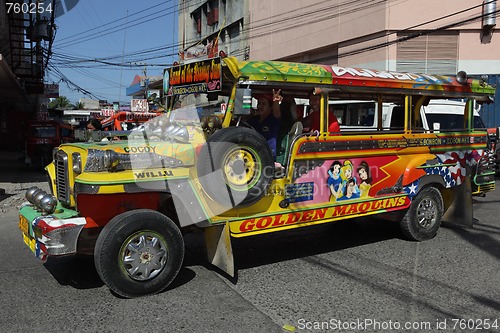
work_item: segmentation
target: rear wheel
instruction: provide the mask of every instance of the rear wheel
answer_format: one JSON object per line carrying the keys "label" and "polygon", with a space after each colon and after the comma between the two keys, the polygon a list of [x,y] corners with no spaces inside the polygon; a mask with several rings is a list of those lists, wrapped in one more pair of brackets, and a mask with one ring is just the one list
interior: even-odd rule
{"label": "rear wheel", "polygon": [[437,233],[440,226],[442,217],[444,212],[444,205],[442,196],[440,192],[437,188],[431,186],[422,189],[417,195],[413,201],[409,209],[401,221],[400,226],[403,234],[408,238],[412,240],[421,241],[433,238]]}
{"label": "rear wheel", "polygon": [[184,254],[184,243],[180,231],[173,221],[161,213],[150,210],[142,209],[123,213],[113,218],[102,230],[97,240],[94,255],[94,261],[98,274],[110,289],[121,296],[129,298],[158,293],[168,287],[178,273],[182,265]]}

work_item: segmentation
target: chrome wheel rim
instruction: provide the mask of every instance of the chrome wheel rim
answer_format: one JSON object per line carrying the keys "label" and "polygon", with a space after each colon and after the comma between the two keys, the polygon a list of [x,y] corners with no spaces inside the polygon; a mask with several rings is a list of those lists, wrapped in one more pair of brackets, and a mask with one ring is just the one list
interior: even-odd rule
{"label": "chrome wheel rim", "polygon": [[146,281],[155,278],[162,271],[166,264],[168,256],[167,244],[164,238],[159,234],[153,231],[141,231],[130,236],[123,244],[120,250],[120,259],[122,267],[129,277],[138,281]]}
{"label": "chrome wheel rim", "polygon": [[432,200],[428,198],[422,200],[419,204],[417,208],[417,217],[419,225],[424,229],[428,229],[432,227],[436,223],[438,216],[438,211],[436,203]]}

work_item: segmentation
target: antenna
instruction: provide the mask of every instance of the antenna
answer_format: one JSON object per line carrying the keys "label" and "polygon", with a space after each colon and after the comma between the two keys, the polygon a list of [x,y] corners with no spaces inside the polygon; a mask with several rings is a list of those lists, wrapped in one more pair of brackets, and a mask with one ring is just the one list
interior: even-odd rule
{"label": "antenna", "polygon": [[[122,52],[122,63],[123,65],[125,49],[126,41],[126,35],[128,20],[128,9],[126,12],[126,19],[124,31],[124,38]],[[122,85],[123,67],[124,66],[121,66],[120,73],[119,93],[118,103],[119,102],[120,104],[121,99]]]}

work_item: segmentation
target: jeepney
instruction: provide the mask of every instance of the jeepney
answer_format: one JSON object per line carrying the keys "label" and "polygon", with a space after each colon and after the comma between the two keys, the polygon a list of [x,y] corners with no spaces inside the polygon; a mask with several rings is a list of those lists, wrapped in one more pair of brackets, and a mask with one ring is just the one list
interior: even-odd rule
{"label": "jeepney", "polygon": [[[38,258],[79,254],[93,255],[97,272],[110,289],[123,297],[134,297],[161,292],[172,282],[182,266],[184,254],[183,232],[204,229],[208,261],[234,277],[231,239],[253,236],[377,214],[399,221],[402,234],[411,240],[422,241],[436,236],[442,220],[471,226],[473,221],[470,179],[473,167],[489,164],[488,132],[473,128],[473,103],[488,103],[493,99],[494,89],[483,81],[468,79],[464,73],[454,77],[272,61],[240,61],[230,56],[175,66],[164,71],[164,91],[168,97],[167,114],[153,119],[129,133],[128,140],[64,144],[54,151],[52,163],[47,167],[52,194],[33,187],[26,191],[27,202],[21,207],[19,224],[25,242]],[[377,101],[379,113],[375,130],[328,132],[330,101],[361,100]],[[254,97],[270,93],[274,90],[281,92],[281,117],[277,151],[274,157],[267,141],[247,122],[252,113]],[[419,108],[438,98],[459,98],[467,100],[463,130],[427,130],[422,127]],[[301,121],[305,114],[296,101],[307,99],[311,92],[321,97],[319,130],[304,133]],[[399,127],[385,127],[381,121],[382,103],[393,103],[399,106],[395,111],[402,120]],[[92,132],[93,137],[114,136],[112,132]]]}
{"label": "jeepney", "polygon": [[115,113],[108,117],[101,120],[102,126],[104,128],[109,128],[109,130],[121,131],[124,130],[131,130],[159,115],[162,113],[156,112],[138,112],[120,111]]}
{"label": "jeepney", "polygon": [[63,143],[74,141],[73,133],[74,129],[72,125],[63,122],[58,120],[36,120],[28,122],[25,144],[25,164],[28,166],[35,166],[43,168],[52,161],[52,150],[56,147]]}

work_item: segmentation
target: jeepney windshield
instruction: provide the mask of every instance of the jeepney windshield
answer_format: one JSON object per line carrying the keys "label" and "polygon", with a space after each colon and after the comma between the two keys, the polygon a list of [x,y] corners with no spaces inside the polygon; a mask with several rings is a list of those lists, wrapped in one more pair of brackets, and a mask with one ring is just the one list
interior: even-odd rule
{"label": "jeepney windshield", "polygon": [[221,117],[225,114],[229,97],[222,95],[215,95],[211,94],[187,95],[176,96],[175,99],[174,105],[170,112],[170,119],[177,121],[192,121],[203,118],[203,117],[215,115]]}
{"label": "jeepney windshield", "polygon": [[31,131],[31,136],[37,138],[48,138],[55,137],[56,135],[56,128],[52,126],[38,126],[36,127],[32,127],[30,133]]}

